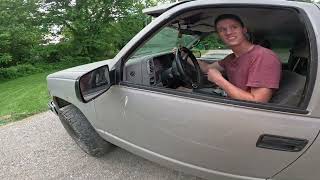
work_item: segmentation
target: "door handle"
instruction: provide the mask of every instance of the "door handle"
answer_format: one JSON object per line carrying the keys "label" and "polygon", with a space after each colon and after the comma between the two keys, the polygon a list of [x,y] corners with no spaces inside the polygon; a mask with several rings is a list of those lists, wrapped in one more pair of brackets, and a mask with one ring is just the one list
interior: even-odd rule
{"label": "door handle", "polygon": [[298,152],[302,150],[308,143],[308,140],[304,139],[295,138],[289,137],[280,136],[267,134],[264,134],[260,136],[256,144],[256,147],[269,149],[283,151],[294,152]]}

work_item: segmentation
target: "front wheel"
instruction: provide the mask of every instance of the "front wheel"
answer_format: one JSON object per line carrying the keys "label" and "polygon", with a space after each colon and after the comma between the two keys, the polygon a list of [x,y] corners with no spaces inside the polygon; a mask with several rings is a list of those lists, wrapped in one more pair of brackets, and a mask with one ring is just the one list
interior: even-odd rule
{"label": "front wheel", "polygon": [[100,137],[100,136],[95,130],[84,115],[78,108],[73,105],[69,105],[60,109],[59,118],[64,127],[68,133],[79,146],[80,148],[88,154],[95,157],[99,157],[109,152],[112,147],[112,144],[106,141]]}

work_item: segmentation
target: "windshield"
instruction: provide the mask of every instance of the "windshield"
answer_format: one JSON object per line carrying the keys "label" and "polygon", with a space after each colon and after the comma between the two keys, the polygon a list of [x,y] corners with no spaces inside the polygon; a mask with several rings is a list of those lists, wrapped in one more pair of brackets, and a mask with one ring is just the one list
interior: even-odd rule
{"label": "windshield", "polygon": [[165,27],[159,32],[149,40],[140,48],[134,53],[133,57],[139,57],[147,55],[156,54],[164,52],[171,52],[173,48],[180,46],[189,47],[197,40],[199,39],[199,36],[195,35],[187,35],[183,34],[180,39],[178,37],[179,31],[173,28],[167,27]]}

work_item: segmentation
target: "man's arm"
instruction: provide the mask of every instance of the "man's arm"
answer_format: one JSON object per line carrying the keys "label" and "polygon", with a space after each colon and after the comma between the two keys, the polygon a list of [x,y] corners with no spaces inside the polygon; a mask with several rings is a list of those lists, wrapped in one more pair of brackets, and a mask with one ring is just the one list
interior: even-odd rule
{"label": "man's arm", "polygon": [[219,65],[218,61],[213,63],[209,64],[203,61],[199,60],[198,61],[199,65],[201,69],[204,73],[208,73],[208,70],[213,68],[214,69],[215,69],[221,72],[224,71],[224,68]]}
{"label": "man's arm", "polygon": [[[200,68],[201,69],[203,73],[207,74],[209,69],[213,68],[216,69],[221,72],[224,71],[224,68],[220,66],[218,62],[216,62],[209,64],[203,61],[199,60],[197,60],[198,64],[199,64]],[[187,62],[193,66],[194,66],[192,61],[189,57],[187,60]]]}
{"label": "man's arm", "polygon": [[234,99],[250,101],[266,103],[267,102],[271,99],[273,93],[272,89],[266,88],[251,88],[250,92],[245,91],[235,86],[225,79],[218,70],[213,68],[208,70],[208,79],[216,84],[224,90],[228,95],[230,97]]}

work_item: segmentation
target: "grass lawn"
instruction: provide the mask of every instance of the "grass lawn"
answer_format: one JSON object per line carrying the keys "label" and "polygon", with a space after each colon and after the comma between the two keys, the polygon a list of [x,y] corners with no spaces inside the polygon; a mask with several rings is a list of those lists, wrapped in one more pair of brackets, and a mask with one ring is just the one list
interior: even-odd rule
{"label": "grass lawn", "polygon": [[50,98],[48,93],[46,81],[46,76],[51,73],[39,73],[41,74],[36,74],[25,77],[23,77],[13,80],[4,82],[0,82],[0,125],[3,125],[13,121],[19,120],[28,116],[47,110],[47,104]]}

